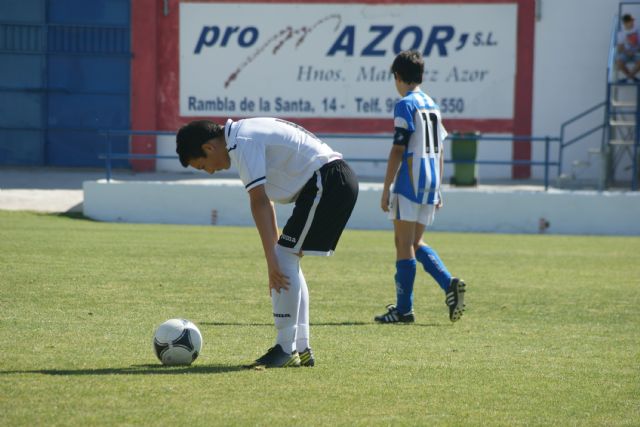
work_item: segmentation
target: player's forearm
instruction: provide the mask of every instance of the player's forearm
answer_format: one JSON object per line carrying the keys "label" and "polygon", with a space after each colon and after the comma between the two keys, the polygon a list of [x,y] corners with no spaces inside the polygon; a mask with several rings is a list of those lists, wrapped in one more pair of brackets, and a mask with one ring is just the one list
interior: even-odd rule
{"label": "player's forearm", "polygon": [[278,238],[278,233],[274,208],[270,201],[266,197],[258,200],[251,200],[251,207],[252,215],[260,236],[266,260],[269,265],[273,263],[277,264],[277,260],[274,249]]}
{"label": "player's forearm", "polygon": [[[402,156],[404,151],[404,147],[398,146],[393,146],[390,152],[384,182],[384,190],[388,190],[393,182],[394,180],[402,160]],[[397,148],[400,147],[401,149]]]}

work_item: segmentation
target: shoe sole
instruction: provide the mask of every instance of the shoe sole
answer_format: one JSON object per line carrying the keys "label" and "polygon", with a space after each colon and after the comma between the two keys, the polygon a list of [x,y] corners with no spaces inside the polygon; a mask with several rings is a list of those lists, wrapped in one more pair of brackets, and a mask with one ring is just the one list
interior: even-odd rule
{"label": "shoe sole", "polygon": [[[377,316],[374,317],[374,322],[382,324],[393,324],[402,323],[409,324],[415,322],[415,317],[412,310],[409,314],[403,315],[402,314],[402,318],[396,315],[396,320],[387,320],[386,317],[390,315],[391,311],[383,315]],[[392,307],[392,305],[388,305],[387,308]]]}
{"label": "shoe sole", "polygon": [[378,320],[374,319],[375,322],[379,324],[411,324],[415,322],[415,320],[405,321],[397,320],[399,321],[386,321]]}
{"label": "shoe sole", "polygon": [[301,367],[302,365],[298,363],[299,364],[288,362],[285,365],[279,366],[263,364],[255,364],[245,365],[245,368],[250,369],[260,370],[267,369],[288,368],[294,368]]}
{"label": "shoe sole", "polygon": [[256,363],[256,362],[246,365],[245,364],[245,368],[250,369],[262,370],[264,369],[283,368],[298,367],[302,366],[299,357],[290,359],[282,365],[273,365],[261,363]]}
{"label": "shoe sole", "polygon": [[282,367],[299,367],[301,366],[301,362],[298,356],[297,358],[293,358],[286,362]]}
{"label": "shoe sole", "polygon": [[465,281],[459,280],[455,283],[456,289],[456,293],[458,297],[457,300],[457,304],[452,313],[450,317],[451,322],[455,322],[459,320],[462,316],[465,308],[464,299],[464,295],[466,286]]}

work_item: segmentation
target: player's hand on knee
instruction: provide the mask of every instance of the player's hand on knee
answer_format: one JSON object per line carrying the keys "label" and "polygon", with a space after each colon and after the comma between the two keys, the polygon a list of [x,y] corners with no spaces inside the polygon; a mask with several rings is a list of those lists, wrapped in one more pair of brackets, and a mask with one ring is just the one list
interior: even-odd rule
{"label": "player's hand on knee", "polygon": [[288,276],[284,275],[280,269],[274,267],[269,269],[269,290],[270,296],[273,289],[280,294],[281,289],[288,290],[289,286]]}

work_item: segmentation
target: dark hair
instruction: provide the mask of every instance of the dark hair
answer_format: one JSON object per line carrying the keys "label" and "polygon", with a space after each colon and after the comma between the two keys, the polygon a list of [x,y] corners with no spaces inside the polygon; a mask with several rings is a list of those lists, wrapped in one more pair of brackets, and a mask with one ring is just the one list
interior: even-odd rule
{"label": "dark hair", "polygon": [[402,51],[395,58],[391,67],[391,72],[396,73],[400,80],[408,84],[414,83],[418,84],[422,83],[422,81],[424,70],[424,61],[419,51],[411,50],[413,51]]}
{"label": "dark hair", "polygon": [[179,160],[184,167],[188,167],[190,160],[206,156],[202,148],[203,144],[212,139],[221,136],[224,132],[224,128],[217,124],[207,120],[197,120],[189,123],[181,127],[178,132],[176,138],[177,147],[176,151],[179,156]]}
{"label": "dark hair", "polygon": [[626,23],[627,22],[633,21],[633,17],[629,14],[624,14],[622,18],[622,21]]}

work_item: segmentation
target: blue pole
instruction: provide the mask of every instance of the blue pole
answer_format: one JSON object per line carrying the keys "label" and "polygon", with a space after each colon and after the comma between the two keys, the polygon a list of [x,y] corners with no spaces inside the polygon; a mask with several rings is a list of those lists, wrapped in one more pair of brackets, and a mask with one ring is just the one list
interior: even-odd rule
{"label": "blue pole", "polygon": [[548,191],[549,183],[549,147],[550,141],[548,136],[546,136],[545,139],[545,156],[544,175],[545,191]]}
{"label": "blue pole", "polygon": [[638,143],[636,139],[636,142],[634,146],[633,155],[633,169],[632,186],[632,190],[637,192],[638,188]]}
{"label": "blue pole", "polygon": [[44,39],[43,43],[44,49],[44,63],[41,69],[44,89],[42,111],[43,109],[43,122],[44,126],[43,137],[43,158],[45,166],[49,164],[49,127],[49,103],[51,95],[50,92],[49,69],[50,65],[49,42],[49,21],[50,1],[48,0],[44,4],[45,9],[44,14],[43,35]]}
{"label": "blue pole", "polygon": [[107,182],[110,182],[112,174],[111,167],[111,157],[112,151],[110,135],[107,131],[106,137],[107,139],[107,146],[106,167],[106,176]]}
{"label": "blue pole", "polygon": [[562,175],[562,163],[563,159],[564,139],[564,127],[562,127],[561,130],[559,146],[558,155],[557,175],[559,176]]}
{"label": "blue pole", "polygon": [[[611,107],[611,97],[612,83],[608,80],[606,90],[606,96],[605,113],[603,123],[602,137],[600,151],[601,166],[600,169],[600,177],[598,185],[599,192],[607,189],[608,173],[608,152],[610,149],[609,142],[612,137],[611,118],[613,117]],[[608,75],[606,79],[609,79]]]}
{"label": "blue pole", "polygon": [[640,143],[640,135],[638,131],[640,128],[640,105],[637,104],[640,102],[640,85],[636,85],[636,110],[635,133],[634,144],[632,164],[633,165],[632,172],[632,184],[631,188],[634,192],[638,190],[638,146]]}

